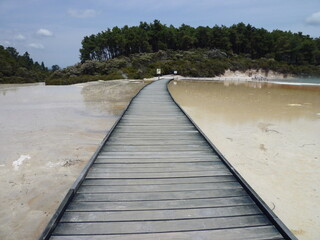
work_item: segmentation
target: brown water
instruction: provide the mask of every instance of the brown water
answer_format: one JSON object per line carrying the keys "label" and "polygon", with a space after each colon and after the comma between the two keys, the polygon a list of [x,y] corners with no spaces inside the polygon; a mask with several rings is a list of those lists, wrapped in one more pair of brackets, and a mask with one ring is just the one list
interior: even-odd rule
{"label": "brown water", "polygon": [[248,83],[185,81],[175,81],[170,84],[169,89],[177,101],[211,140],[255,190],[299,239],[318,239],[320,235],[320,183],[320,87],[313,87],[256,83]]}
{"label": "brown water", "polygon": [[145,83],[134,83],[123,80],[116,81],[99,82],[67,86],[45,86],[41,84],[0,85],[0,180],[1,184],[0,195],[0,240],[27,239],[37,239],[68,190],[73,183],[108,131],[131,99]]}

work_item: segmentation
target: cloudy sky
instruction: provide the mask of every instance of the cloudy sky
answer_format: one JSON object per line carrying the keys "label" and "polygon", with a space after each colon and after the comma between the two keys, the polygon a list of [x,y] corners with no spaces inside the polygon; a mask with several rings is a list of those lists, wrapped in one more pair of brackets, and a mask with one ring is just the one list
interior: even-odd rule
{"label": "cloudy sky", "polygon": [[0,0],[0,45],[14,47],[22,54],[27,50],[33,59],[39,62],[43,61],[49,68],[54,64],[64,67],[79,62],[79,51],[83,37],[115,26],[136,25],[141,21],[151,22],[155,19],[159,19],[164,24],[172,24],[177,27],[184,23],[195,27],[200,25],[205,26],[224,25],[228,26],[240,22],[249,23],[256,27],[262,27],[269,30],[278,29],[296,32],[300,31],[313,37],[320,37],[320,0]]}

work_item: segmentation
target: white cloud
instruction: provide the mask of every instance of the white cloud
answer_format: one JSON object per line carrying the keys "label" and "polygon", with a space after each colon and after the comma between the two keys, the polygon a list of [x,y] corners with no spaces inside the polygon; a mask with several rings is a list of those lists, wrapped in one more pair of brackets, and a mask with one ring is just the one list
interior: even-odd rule
{"label": "white cloud", "polygon": [[310,25],[320,25],[320,11],[318,12],[317,12],[313,14],[306,18],[306,23]]}
{"label": "white cloud", "polygon": [[46,37],[50,37],[53,36],[53,33],[47,29],[40,29],[37,31],[37,35]]}
{"label": "white cloud", "polygon": [[39,49],[44,49],[44,46],[42,44],[38,43],[30,43],[28,46],[32,48]]}
{"label": "white cloud", "polygon": [[21,41],[26,39],[24,35],[20,34],[17,35],[13,38],[16,40],[21,40]]}
{"label": "white cloud", "polygon": [[97,13],[95,10],[91,9],[80,10],[76,9],[70,9],[69,11],[68,9],[68,13],[71,17],[80,18],[87,18],[94,17],[98,14]]}

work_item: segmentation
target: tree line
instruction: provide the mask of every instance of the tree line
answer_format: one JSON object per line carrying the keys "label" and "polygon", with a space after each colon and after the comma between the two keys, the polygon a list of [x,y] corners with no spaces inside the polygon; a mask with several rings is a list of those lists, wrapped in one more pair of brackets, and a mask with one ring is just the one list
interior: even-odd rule
{"label": "tree line", "polygon": [[300,32],[294,33],[287,31],[275,30],[270,32],[263,28],[257,28],[249,24],[239,23],[229,27],[216,25],[212,27],[208,27],[200,26],[195,28],[191,26],[183,24],[178,28],[171,25],[167,26],[156,19],[153,23],[140,22],[139,26],[125,26],[121,28],[117,27],[84,37],[80,51],[80,58],[82,63],[88,60],[94,60],[103,61],[121,56],[127,56],[138,53],[149,53],[156,52],[160,50],[181,50],[186,51],[192,49],[219,49],[232,56],[237,55],[241,55],[255,59],[263,58],[272,59],[294,65],[320,65],[320,38],[313,38]]}
{"label": "tree line", "polygon": [[44,81],[44,78],[48,75],[49,71],[47,67],[45,66],[43,62],[39,63],[31,58],[29,53],[27,51],[21,56],[18,51],[13,47],[9,47],[5,48],[4,46],[0,45],[0,83],[22,83],[33,82]]}

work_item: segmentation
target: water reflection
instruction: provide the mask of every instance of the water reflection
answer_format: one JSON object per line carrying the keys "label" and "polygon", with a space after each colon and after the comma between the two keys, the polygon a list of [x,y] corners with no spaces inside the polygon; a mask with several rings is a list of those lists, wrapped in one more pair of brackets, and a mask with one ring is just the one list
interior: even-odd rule
{"label": "water reflection", "polygon": [[130,99],[146,84],[143,82],[115,81],[109,81],[107,82],[101,82],[88,84],[84,85],[81,91],[86,107],[98,113],[106,113],[110,115],[120,115]]}
{"label": "water reflection", "polygon": [[316,239],[319,234],[319,215],[320,209],[318,205],[313,203],[319,202],[320,183],[320,140],[319,136],[320,124],[320,87],[284,85],[277,85],[268,83],[212,82],[188,81],[178,81],[170,85],[170,90],[176,100],[192,118],[203,131],[258,194],[275,212],[286,225],[293,231],[298,234],[299,239]]}
{"label": "water reflection", "polygon": [[234,124],[239,123],[244,123],[249,121],[270,120],[275,120],[290,121],[294,119],[301,119],[301,118],[313,120],[319,119],[320,107],[320,87],[314,86],[304,86],[282,85],[260,82],[248,82],[230,81],[218,82],[180,81],[175,81],[168,86],[173,95],[182,106],[192,110],[200,117],[207,118],[211,115],[215,118]]}
{"label": "water reflection", "polygon": [[16,158],[16,152],[17,142],[21,143],[24,149],[29,144],[36,146],[44,141],[41,138],[48,136],[57,138],[71,132],[74,134],[90,134],[94,132],[106,131],[113,123],[116,118],[123,110],[133,95],[139,90],[143,83],[136,84],[132,84],[127,81],[110,81],[105,83],[88,83],[80,85],[60,86],[46,86],[43,84],[14,84],[0,85],[0,150],[2,157],[0,164],[7,163]]}

